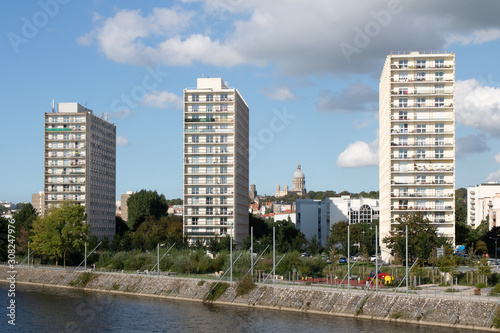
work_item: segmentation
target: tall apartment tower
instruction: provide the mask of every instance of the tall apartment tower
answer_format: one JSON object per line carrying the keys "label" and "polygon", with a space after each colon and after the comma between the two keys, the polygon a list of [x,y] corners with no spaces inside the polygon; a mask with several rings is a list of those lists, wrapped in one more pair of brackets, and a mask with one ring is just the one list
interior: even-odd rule
{"label": "tall apartment tower", "polygon": [[[389,234],[398,217],[408,214],[422,213],[438,230],[438,234],[448,237],[454,242],[455,228],[455,109],[454,97],[455,93],[455,53],[440,53],[426,54],[418,52],[410,53],[395,53],[388,55],[380,78],[379,115],[379,175],[380,197],[380,241]],[[390,252],[382,242],[382,250],[385,255]]]}
{"label": "tall apartment tower", "polygon": [[204,239],[231,234],[236,242],[241,244],[249,232],[248,194],[249,193],[249,108],[237,89],[227,87],[221,78],[197,78],[197,88],[184,89],[184,152],[183,156],[184,188],[184,205],[183,209],[184,233],[192,243],[197,238]]}
{"label": "tall apartment tower", "polygon": [[85,205],[90,234],[101,238],[105,236],[111,238],[115,233],[115,226],[116,222],[115,211],[116,167],[116,127],[108,121],[94,115],[92,111],[76,103],[58,103],[57,109],[50,113],[45,113],[44,164],[44,211],[65,201],[72,201]]}

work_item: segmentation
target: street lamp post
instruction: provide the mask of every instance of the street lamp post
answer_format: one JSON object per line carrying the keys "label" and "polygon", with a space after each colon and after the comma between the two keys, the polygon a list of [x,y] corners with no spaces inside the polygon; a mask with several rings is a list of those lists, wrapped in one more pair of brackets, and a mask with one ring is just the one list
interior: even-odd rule
{"label": "street lamp post", "polygon": [[495,265],[497,265],[497,251],[498,253],[497,248],[498,250],[497,244],[498,238],[492,237],[488,237],[491,239],[495,240]]}

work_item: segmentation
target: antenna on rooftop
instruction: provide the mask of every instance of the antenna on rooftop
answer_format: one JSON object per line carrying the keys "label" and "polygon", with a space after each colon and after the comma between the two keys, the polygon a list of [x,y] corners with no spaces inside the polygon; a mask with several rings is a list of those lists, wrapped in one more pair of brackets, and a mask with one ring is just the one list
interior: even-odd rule
{"label": "antenna on rooftop", "polygon": [[55,106],[54,99],[52,99],[51,106],[52,113],[54,113]]}

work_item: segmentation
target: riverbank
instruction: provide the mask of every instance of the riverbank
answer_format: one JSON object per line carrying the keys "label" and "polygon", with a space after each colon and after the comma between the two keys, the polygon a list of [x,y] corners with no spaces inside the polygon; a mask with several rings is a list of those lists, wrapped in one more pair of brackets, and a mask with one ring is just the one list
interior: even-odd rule
{"label": "riverbank", "polygon": [[[460,300],[440,299],[417,296],[407,296],[403,294],[391,294],[356,291],[348,291],[337,292],[331,288],[279,285],[275,287],[267,285],[255,289],[246,294],[237,297],[235,290],[237,282],[228,286],[213,303],[218,304],[245,307],[256,307],[283,311],[302,312],[389,321],[403,322],[412,324],[462,328],[489,331],[500,331],[491,327],[492,320],[500,309],[497,302],[486,302],[471,300]],[[65,288],[78,289],[118,294],[125,294],[200,302],[206,302],[205,297],[209,292],[214,281],[163,276],[111,273],[95,273],[84,275],[78,272],[17,267],[16,283]],[[7,277],[7,266],[1,266],[0,273]],[[7,282],[4,278],[1,282]]]}

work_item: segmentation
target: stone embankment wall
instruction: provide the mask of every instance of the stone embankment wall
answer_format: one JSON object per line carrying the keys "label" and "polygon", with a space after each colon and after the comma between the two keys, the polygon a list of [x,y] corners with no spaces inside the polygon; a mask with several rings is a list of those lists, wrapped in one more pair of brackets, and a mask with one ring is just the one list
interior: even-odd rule
{"label": "stone embankment wall", "polygon": [[[235,289],[237,282],[228,287],[225,292],[214,302],[220,304],[268,308],[279,310],[295,311],[383,320],[401,321],[423,325],[434,325],[497,331],[492,328],[492,319],[500,309],[496,302],[485,302],[469,300],[451,300],[401,295],[354,292],[336,292],[330,289],[290,286],[272,286],[268,285],[256,288],[245,295],[236,297]],[[16,283],[28,283],[38,285],[71,288],[82,288],[89,290],[179,299],[203,302],[214,281],[208,280],[180,278],[165,276],[93,272],[91,278],[83,287],[81,272],[44,269],[24,268],[17,267]],[[0,271],[1,276],[7,276],[7,267],[1,266]]]}

